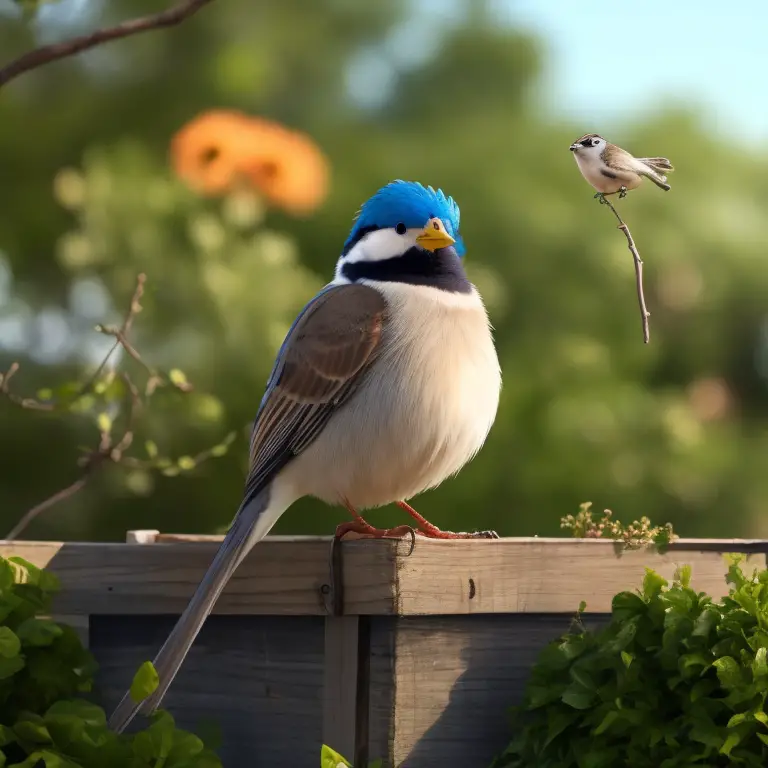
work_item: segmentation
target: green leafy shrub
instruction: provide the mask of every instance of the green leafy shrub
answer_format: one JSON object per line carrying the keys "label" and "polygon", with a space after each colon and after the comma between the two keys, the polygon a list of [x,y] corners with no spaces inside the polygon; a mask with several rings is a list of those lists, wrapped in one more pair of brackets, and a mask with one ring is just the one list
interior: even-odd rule
{"label": "green leafy shrub", "polygon": [[[105,712],[93,703],[77,697],[92,690],[96,663],[73,629],[44,617],[50,610],[52,597],[59,587],[56,576],[18,557],[0,558],[0,766],[7,768],[221,768],[220,761],[197,736],[176,728],[172,717],[166,712],[158,712],[146,729],[131,735],[118,735],[108,729]],[[138,700],[148,696],[157,684],[156,672],[151,664],[143,664],[136,676],[131,691]]]}
{"label": "green leafy shrub", "polygon": [[736,557],[728,569],[729,595],[718,602],[689,587],[690,567],[679,570],[672,585],[648,568],[640,593],[622,592],[614,597],[609,625],[597,631],[589,631],[577,620],[569,633],[549,645],[541,654],[529,680],[514,741],[494,763],[493,768],[612,768],[620,764],[637,768],[670,768],[688,766],[768,766],[768,715],[764,709],[768,690],[768,570],[745,576]]}

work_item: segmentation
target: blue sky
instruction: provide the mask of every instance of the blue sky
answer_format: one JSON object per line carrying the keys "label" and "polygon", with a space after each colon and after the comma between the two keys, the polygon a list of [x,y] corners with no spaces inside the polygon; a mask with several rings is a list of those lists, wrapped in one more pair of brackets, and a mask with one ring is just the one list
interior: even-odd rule
{"label": "blue sky", "polygon": [[504,20],[538,33],[547,48],[546,69],[540,97],[546,111],[585,121],[585,129],[631,121],[635,114],[644,114],[672,103],[690,103],[703,111],[707,126],[721,135],[731,135],[738,141],[768,143],[768,2],[764,0],[732,0],[728,2],[709,0],[619,0],[596,2],[585,0],[494,0],[495,9]]}

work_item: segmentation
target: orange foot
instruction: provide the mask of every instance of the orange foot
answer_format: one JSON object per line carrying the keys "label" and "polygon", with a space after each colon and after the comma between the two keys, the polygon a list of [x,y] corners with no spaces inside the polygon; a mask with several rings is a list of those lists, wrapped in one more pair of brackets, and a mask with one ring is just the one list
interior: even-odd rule
{"label": "orange foot", "polygon": [[335,533],[335,538],[340,539],[348,533],[353,533],[376,538],[401,538],[405,536],[409,536],[413,537],[415,534],[413,527],[406,525],[402,525],[389,529],[378,529],[371,525],[345,500],[344,505],[353,517],[353,521],[343,523],[337,526]]}
{"label": "orange foot", "polygon": [[487,538],[492,539],[499,538],[498,534],[494,531],[460,532],[443,531],[433,524],[428,521],[408,504],[404,501],[397,501],[397,505],[411,516],[416,522],[419,528],[418,532],[428,538],[443,539],[464,539]]}

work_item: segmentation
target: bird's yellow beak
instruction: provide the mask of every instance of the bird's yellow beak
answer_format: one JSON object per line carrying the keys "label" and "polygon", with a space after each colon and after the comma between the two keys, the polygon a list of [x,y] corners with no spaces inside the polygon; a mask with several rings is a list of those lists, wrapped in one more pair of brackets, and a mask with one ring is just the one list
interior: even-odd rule
{"label": "bird's yellow beak", "polygon": [[427,222],[422,233],[417,236],[416,241],[420,246],[432,252],[442,248],[450,246],[455,243],[455,239],[448,234],[442,221],[438,218],[432,218]]}

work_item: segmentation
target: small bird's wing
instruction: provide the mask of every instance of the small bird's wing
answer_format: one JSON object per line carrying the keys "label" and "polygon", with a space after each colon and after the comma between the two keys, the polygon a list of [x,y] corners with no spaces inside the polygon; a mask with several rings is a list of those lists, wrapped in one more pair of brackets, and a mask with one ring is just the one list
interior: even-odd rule
{"label": "small bird's wing", "polygon": [[380,350],[387,317],[387,304],[382,294],[370,287],[355,284],[327,287],[307,305],[292,326],[279,352],[253,427],[250,451],[250,468],[243,501],[225,538],[190,602],[154,660],[159,679],[157,690],[140,704],[135,703],[127,692],[112,714],[109,726],[121,733],[139,710],[149,712],[158,706],[216,601],[239,564],[255,543],[267,533],[280,509],[269,511],[269,485],[280,469],[312,442],[332,415],[359,385]]}
{"label": "small bird's wing", "polygon": [[279,353],[253,427],[250,448],[250,470],[246,486],[244,504],[263,487],[264,482],[315,438],[332,414],[359,384],[362,372],[369,367],[379,350],[387,313],[386,300],[380,292],[365,285],[353,284],[328,287],[313,300],[296,320]]}
{"label": "small bird's wing", "polygon": [[605,164],[609,166],[609,170],[616,173],[616,178],[624,178],[626,173],[637,174],[635,158],[630,153],[615,145],[607,143],[602,154],[602,158]]}

